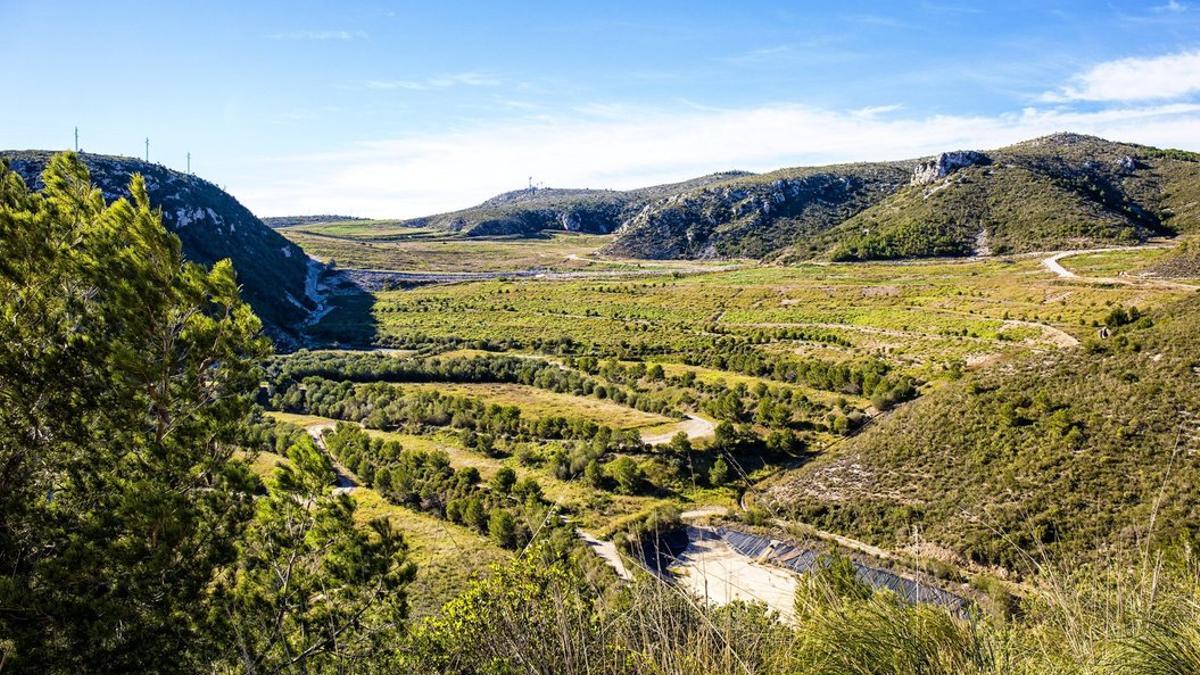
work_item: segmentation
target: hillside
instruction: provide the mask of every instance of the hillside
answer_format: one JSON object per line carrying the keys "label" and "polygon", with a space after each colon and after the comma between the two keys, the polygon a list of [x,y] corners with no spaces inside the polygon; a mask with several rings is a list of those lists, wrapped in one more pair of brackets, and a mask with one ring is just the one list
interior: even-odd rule
{"label": "hillside", "polygon": [[899,189],[907,182],[913,163],[864,164],[780,170],[769,174],[739,177],[657,200],[622,225],[616,241],[604,250],[608,254],[628,257],[663,258],[766,257],[797,241],[807,239],[833,227]]}
{"label": "hillside", "polygon": [[[295,341],[295,326],[306,319],[316,307],[309,281],[310,272],[315,283],[316,270],[303,250],[266,226],[233,197],[208,181],[134,158],[88,154],[81,154],[94,182],[103,192],[107,202],[126,196],[130,175],[140,173],[145,177],[152,205],[162,210],[164,223],[182,242],[184,255],[190,260],[209,266],[225,257],[232,260],[245,298],[263,321],[266,331],[278,343],[288,345]],[[41,189],[41,173],[53,153],[46,151],[3,151],[0,155],[32,188]]]}
{"label": "hillside", "polygon": [[827,256],[837,260],[883,259],[951,255],[996,254],[1114,244],[1138,244],[1153,236],[1167,236],[1194,230],[1200,222],[1195,202],[1200,193],[1200,159],[1195,155],[1071,134],[1057,134],[992,151],[944,153],[919,165],[908,185],[820,237],[798,244],[784,258]]}
{"label": "hillside", "polygon": [[1200,506],[1195,487],[1200,481],[1200,467],[1193,456],[1200,448],[1200,338],[1194,329],[1200,317],[1200,298],[1190,297],[1148,318],[1114,309],[1107,323],[1114,327],[1111,337],[1092,339],[1079,349],[1031,356],[975,373],[927,394],[835,450],[772,482],[763,501],[804,522],[893,548],[915,547],[914,532],[919,532],[921,545],[912,550],[958,561],[1026,571],[1029,561],[1091,559],[1134,550],[1156,526],[1162,543],[1196,540]]}
{"label": "hillside", "polygon": [[351,216],[322,214],[322,215],[289,216],[267,217],[261,218],[262,223],[273,229],[280,228],[334,222],[355,221],[364,219]]}
{"label": "hillside", "polygon": [[606,234],[616,230],[653,200],[674,195],[735,176],[747,175],[743,172],[727,172],[713,174],[679,183],[655,186],[626,191],[582,189],[532,188],[503,193],[467,209],[404,221],[404,225],[437,228],[473,236],[519,235],[535,235],[544,230],[561,230],[594,234]]}
{"label": "hillside", "polygon": [[1181,243],[1143,271],[1145,275],[1166,278],[1174,278],[1195,279],[1200,278],[1200,242],[1194,239]]}
{"label": "hillside", "polygon": [[535,189],[507,192],[470,209],[411,220],[406,223],[476,236],[535,235],[547,229],[617,236],[601,252],[612,257],[651,259],[745,257],[787,263],[808,259],[859,260],[999,254],[1111,244],[1130,244],[1200,229],[1200,155],[1065,133],[1048,136],[989,151],[954,151],[914,160],[783,169],[762,175],[734,172],[715,174],[685,182],[630,191]]}

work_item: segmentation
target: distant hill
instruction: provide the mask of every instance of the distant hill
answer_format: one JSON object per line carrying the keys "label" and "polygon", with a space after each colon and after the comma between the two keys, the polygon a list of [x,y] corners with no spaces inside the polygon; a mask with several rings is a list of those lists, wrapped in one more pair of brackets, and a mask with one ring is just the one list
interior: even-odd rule
{"label": "distant hill", "polygon": [[1100,244],[1138,244],[1150,237],[1193,231],[1200,225],[1200,155],[1108,141],[1074,134],[1056,134],[993,151],[946,153],[920,163],[908,184],[824,234],[795,244],[783,258],[829,257],[838,261],[955,255],[994,254],[1093,246]]}
{"label": "distant hill", "polygon": [[954,151],[912,160],[784,169],[761,175],[738,172],[714,174],[686,182],[628,191],[536,189],[505,193],[469,209],[408,221],[474,236],[534,234],[549,229],[618,235],[603,253],[623,258],[715,258],[746,257],[786,263],[806,259],[860,260],[1007,253],[1093,245],[1141,243],[1150,237],[1200,231],[1200,154],[1109,141],[1065,132],[990,151]]}
{"label": "distant hill", "polygon": [[[320,267],[299,248],[266,226],[234,198],[208,181],[134,158],[88,154],[81,154],[94,182],[109,201],[128,195],[127,188],[131,174],[140,173],[145,177],[152,205],[162,210],[165,225],[180,238],[186,258],[205,265],[229,257],[233,262],[244,297],[263,321],[265,329],[277,343],[286,346],[294,344],[297,337],[295,328],[316,309],[315,286]],[[0,155],[34,189],[42,188],[40,174],[53,153],[48,151],[2,151]]]}
{"label": "distant hill", "polygon": [[1020,570],[1047,558],[1069,561],[1093,560],[1144,546],[1152,521],[1159,531],[1159,543],[1186,541],[1193,547],[1200,542],[1200,463],[1200,331],[1200,296],[1194,295],[1147,318],[1114,308],[1107,337],[1095,337],[1082,348],[1036,355],[970,374],[925,395],[827,453],[773,481],[764,501],[782,513],[814,525],[888,547],[951,559]]}
{"label": "distant hill", "polygon": [[434,227],[471,236],[534,235],[545,230],[562,230],[595,234],[607,234],[615,231],[651,202],[736,176],[750,175],[743,172],[726,172],[709,175],[683,182],[625,191],[581,189],[532,188],[504,193],[467,209],[404,221],[403,225]]}
{"label": "distant hill", "polygon": [[302,216],[292,216],[264,217],[260,219],[264,224],[273,229],[303,225],[308,225],[335,222],[341,222],[363,220],[367,219],[350,216],[336,215],[306,215]]}

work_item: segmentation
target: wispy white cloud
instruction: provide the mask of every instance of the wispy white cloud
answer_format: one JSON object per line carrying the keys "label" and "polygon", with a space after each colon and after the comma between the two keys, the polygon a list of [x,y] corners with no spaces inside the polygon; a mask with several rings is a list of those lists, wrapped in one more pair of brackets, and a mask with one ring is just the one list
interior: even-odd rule
{"label": "wispy white cloud", "polygon": [[1046,102],[1096,101],[1107,102],[1121,102],[1177,99],[1200,92],[1200,49],[1148,58],[1128,58],[1100,63],[1072,78],[1072,82],[1058,90],[1044,93],[1039,99]]}
{"label": "wispy white cloud", "polygon": [[888,113],[895,112],[904,108],[903,104],[890,104],[886,105],[870,106],[851,111],[850,115],[860,118],[874,118]]}
{"label": "wispy white cloud", "polygon": [[897,29],[904,29],[913,28],[914,25],[900,19],[893,17],[879,14],[863,13],[843,15],[843,19],[855,24]]}
{"label": "wispy white cloud", "polygon": [[721,58],[720,60],[730,63],[739,64],[753,64],[779,60],[792,57],[796,49],[790,45],[777,45],[773,46],[753,49],[736,55]]}
{"label": "wispy white cloud", "polygon": [[1066,130],[1155,145],[1200,149],[1200,104],[1178,103],[1154,106],[1127,106],[1088,112],[1033,108],[996,116],[899,114],[890,106],[847,112],[786,103],[733,109],[641,108],[620,105],[592,106],[563,115],[516,118],[462,130],[362,142],[333,153],[280,158],[251,180],[271,182],[232,187],[256,212],[265,215],[328,212],[384,217],[417,216],[469,206],[500,192],[524,185],[529,176],[552,186],[626,188],[679,180],[725,169],[771,170],[778,167],[915,157],[952,149],[997,147],[1041,135]]}
{"label": "wispy white cloud", "polygon": [[1154,10],[1160,12],[1168,12],[1177,13],[1186,11],[1188,9],[1187,5],[1177,0],[1169,0],[1166,4],[1154,7]]}
{"label": "wispy white cloud", "polygon": [[308,30],[300,30],[275,33],[268,35],[268,38],[276,40],[317,41],[345,41],[367,39],[368,35],[365,31],[357,30],[353,31],[343,30],[324,30],[320,31]]}
{"label": "wispy white cloud", "polygon": [[475,72],[464,72],[420,79],[406,79],[369,80],[364,83],[367,89],[388,90],[396,89],[413,90],[419,90],[444,89],[459,86],[477,87],[482,86],[497,86],[501,84],[500,80],[494,77]]}

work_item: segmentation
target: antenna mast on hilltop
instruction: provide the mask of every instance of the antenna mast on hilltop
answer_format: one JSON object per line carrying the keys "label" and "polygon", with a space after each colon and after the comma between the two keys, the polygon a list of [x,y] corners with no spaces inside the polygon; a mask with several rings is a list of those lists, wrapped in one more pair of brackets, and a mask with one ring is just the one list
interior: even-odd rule
{"label": "antenna mast on hilltop", "polygon": [[150,138],[146,137],[145,142],[145,160],[148,164],[149,160],[149,139]]}
{"label": "antenna mast on hilltop", "polygon": [[74,129],[74,146],[75,152],[79,152],[79,137],[78,128],[77,125]]}
{"label": "antenna mast on hilltop", "polygon": [[190,152],[188,152],[187,155],[187,172],[190,176],[191,173],[190,164]]}

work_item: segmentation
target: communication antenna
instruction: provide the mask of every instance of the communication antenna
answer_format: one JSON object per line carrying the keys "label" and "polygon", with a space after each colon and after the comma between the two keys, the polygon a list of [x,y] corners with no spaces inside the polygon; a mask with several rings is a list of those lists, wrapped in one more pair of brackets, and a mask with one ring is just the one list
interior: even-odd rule
{"label": "communication antenna", "polygon": [[74,146],[75,152],[79,152],[79,135],[78,128],[77,125],[74,129]]}
{"label": "communication antenna", "polygon": [[190,152],[188,152],[187,155],[187,172],[190,176],[191,173],[190,164]]}
{"label": "communication antenna", "polygon": [[150,142],[148,137],[146,137],[145,142],[145,160],[148,164],[149,160],[149,146]]}

